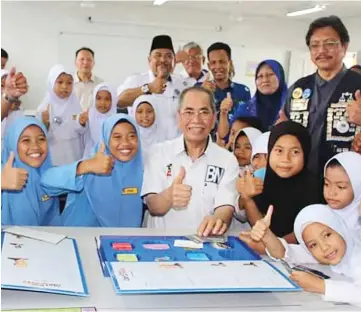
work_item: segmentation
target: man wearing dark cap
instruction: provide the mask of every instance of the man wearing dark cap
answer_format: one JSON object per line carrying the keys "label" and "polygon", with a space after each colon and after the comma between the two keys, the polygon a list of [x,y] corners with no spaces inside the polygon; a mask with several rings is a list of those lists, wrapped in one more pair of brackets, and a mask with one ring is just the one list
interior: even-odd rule
{"label": "man wearing dark cap", "polygon": [[175,63],[175,55],[171,38],[167,35],[160,35],[153,38],[148,58],[149,68],[148,72],[143,73],[130,76],[125,81],[118,89],[118,107],[123,108],[127,108],[129,113],[135,99],[142,95],[152,95],[153,99],[153,106],[156,111],[157,124],[164,132],[164,139],[167,140],[173,139],[180,135],[176,121],[176,117],[179,97],[182,91],[187,88],[189,83],[180,76],[172,73]]}

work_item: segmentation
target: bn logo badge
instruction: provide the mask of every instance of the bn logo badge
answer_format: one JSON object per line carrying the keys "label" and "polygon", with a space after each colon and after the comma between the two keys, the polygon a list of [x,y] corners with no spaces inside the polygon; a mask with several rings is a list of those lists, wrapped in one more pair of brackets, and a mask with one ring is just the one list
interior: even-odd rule
{"label": "bn logo badge", "polygon": [[208,165],[207,168],[205,180],[205,182],[209,182],[214,183],[218,185],[220,182],[224,174],[225,169],[223,168],[211,165]]}

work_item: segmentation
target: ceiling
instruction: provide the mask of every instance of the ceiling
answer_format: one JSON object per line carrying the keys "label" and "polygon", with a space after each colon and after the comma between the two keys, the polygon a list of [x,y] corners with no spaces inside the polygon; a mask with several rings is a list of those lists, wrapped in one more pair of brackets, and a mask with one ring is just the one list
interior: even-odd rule
{"label": "ceiling", "polygon": [[[52,8],[61,9],[76,8],[80,10],[95,10],[110,7],[123,13],[127,8],[136,10],[141,7],[170,11],[177,18],[177,11],[181,14],[188,11],[198,11],[207,12],[215,14],[223,14],[235,20],[245,18],[270,18],[300,20],[309,21],[321,16],[336,14],[341,18],[349,18],[361,16],[361,1],[269,1],[259,1],[255,0],[249,1],[191,1],[193,0],[180,1],[170,0],[159,7],[155,7],[152,1],[110,1],[100,0],[96,1],[88,0],[80,1],[23,1],[17,2],[18,4],[36,6],[51,6]],[[320,12],[292,18],[286,17],[286,13],[293,11],[314,7],[317,4],[323,4],[327,5],[326,10]],[[92,8],[82,8],[79,3],[84,3],[95,6]]]}
{"label": "ceiling", "polygon": [[[174,10],[198,11],[228,14],[235,17],[251,18],[256,17],[289,18],[284,15],[289,12],[313,7],[317,4],[323,4],[327,5],[326,10],[319,12],[294,18],[292,19],[312,20],[320,16],[330,15],[335,14],[342,18],[345,18],[361,16],[361,1],[255,1],[194,1],[190,0],[186,1],[178,1],[170,0],[159,7]],[[153,7],[153,1],[114,1],[110,5],[118,5]],[[97,1],[95,5],[106,5],[106,1]]]}

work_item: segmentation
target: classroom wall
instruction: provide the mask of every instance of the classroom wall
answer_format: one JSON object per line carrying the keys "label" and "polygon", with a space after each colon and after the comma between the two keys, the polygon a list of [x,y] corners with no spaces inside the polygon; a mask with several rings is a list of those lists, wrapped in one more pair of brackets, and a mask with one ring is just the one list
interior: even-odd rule
{"label": "classroom wall", "polygon": [[[292,80],[302,74],[307,62],[307,51],[304,45],[304,35],[309,23],[293,19],[291,28],[289,20],[282,19],[278,20],[266,18],[246,18],[240,23],[232,21],[225,14],[203,11],[178,10],[177,14],[185,17],[180,20],[174,18],[174,13],[164,6],[147,8],[130,3],[112,4],[92,9],[79,9],[79,3],[71,2],[27,2],[2,2],[1,19],[1,46],[7,50],[10,55],[9,68],[12,64],[25,73],[29,81],[30,90],[23,100],[25,109],[35,109],[44,95],[48,71],[55,63],[62,63],[73,68],[75,50],[82,45],[89,46],[95,50],[96,60],[95,73],[115,85],[121,84],[128,75],[147,70],[147,57],[151,40],[154,35],[166,33],[172,36],[175,48],[191,40],[199,42],[206,49],[213,41],[226,41],[232,48],[236,72],[235,80],[248,85],[254,93],[254,78],[246,73],[258,62],[267,58],[275,58],[285,67],[287,76]],[[351,49],[361,50],[360,21],[354,19],[349,22],[352,41]],[[94,23],[88,21],[90,15]],[[222,31],[218,30],[222,25]]]}

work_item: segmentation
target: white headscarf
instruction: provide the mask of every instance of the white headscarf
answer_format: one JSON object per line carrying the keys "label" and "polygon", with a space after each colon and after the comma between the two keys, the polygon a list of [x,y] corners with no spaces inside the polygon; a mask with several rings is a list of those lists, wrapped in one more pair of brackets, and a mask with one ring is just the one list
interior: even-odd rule
{"label": "white headscarf", "polygon": [[51,68],[48,76],[47,87],[47,93],[41,104],[39,106],[37,110],[38,114],[46,110],[50,103],[50,110],[49,112],[51,124],[54,117],[59,117],[63,119],[67,119],[72,118],[73,115],[76,115],[82,112],[82,109],[74,91],[74,87],[72,92],[68,98],[64,99],[59,98],[55,93],[53,89],[56,81],[59,76],[63,73],[73,76],[72,75],[71,71],[66,70],[62,65],[57,64]]}
{"label": "white headscarf", "polygon": [[253,160],[254,156],[257,154],[268,154],[268,143],[270,135],[270,131],[263,133],[257,138],[252,146],[252,153],[251,160]]}
{"label": "white headscarf", "polygon": [[[97,85],[94,89],[93,96],[93,105],[89,108],[89,112],[88,116],[89,120],[88,125],[90,132],[90,137],[94,144],[98,143],[100,141],[101,129],[103,121],[112,115],[116,114],[117,110],[117,99],[116,92],[108,83],[102,83]],[[109,92],[111,96],[111,107],[108,112],[104,114],[99,112],[96,108],[96,97],[98,92],[103,90]]]}
{"label": "white headscarf", "polygon": [[255,143],[257,139],[262,133],[261,131],[255,128],[251,127],[247,127],[238,131],[235,136],[233,144],[233,151],[235,150],[236,142],[241,133],[244,133],[247,137],[252,147],[252,152]]}
{"label": "white headscarf", "polygon": [[154,103],[156,100],[154,96],[152,95],[144,95],[137,97],[133,104],[131,113],[132,117],[136,120],[136,111],[139,105],[140,105],[145,102],[149,103],[153,108],[155,112],[155,121],[150,127],[146,128],[143,127],[138,124],[140,130],[141,142],[142,149],[145,151],[153,144],[157,143],[162,141],[161,133],[160,133],[157,121],[157,113],[156,106]]}
{"label": "white headscarf", "polygon": [[294,232],[297,239],[300,244],[307,252],[311,254],[308,249],[302,237],[303,232],[307,226],[313,223],[320,223],[325,225],[329,227],[341,235],[344,240],[346,244],[346,252],[339,264],[330,266],[333,271],[339,274],[350,276],[351,272],[350,265],[352,258],[354,250],[355,245],[355,241],[350,233],[350,232],[342,218],[331,209],[327,205],[315,204],[306,207],[300,211],[295,220],[294,225]]}
{"label": "white headscarf", "polygon": [[359,214],[359,207],[361,204],[361,155],[355,152],[344,152],[336,155],[327,162],[324,168],[324,176],[328,165],[334,158],[339,162],[346,172],[351,182],[352,187],[354,194],[354,198],[352,202],[343,209],[334,209],[334,212],[338,214],[344,221],[349,229],[353,230],[359,225],[358,223],[360,215]]}

